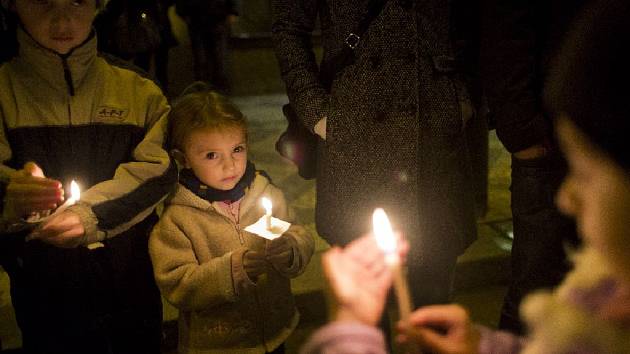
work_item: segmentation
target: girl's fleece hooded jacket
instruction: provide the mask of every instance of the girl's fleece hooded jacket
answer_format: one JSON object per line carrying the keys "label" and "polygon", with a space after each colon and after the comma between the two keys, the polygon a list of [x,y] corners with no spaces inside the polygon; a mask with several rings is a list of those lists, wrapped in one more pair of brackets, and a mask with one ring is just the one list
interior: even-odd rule
{"label": "girl's fleece hooded jacket", "polygon": [[269,182],[264,176],[257,174],[240,203],[238,222],[233,221],[217,202],[210,203],[180,185],[159,222],[153,230],[149,243],[157,283],[164,297],[180,310],[179,323],[179,341],[180,353],[261,353],[270,352],[284,342],[296,326],[299,318],[291,291],[289,278],[302,274],[314,250],[314,241],[302,226],[292,225],[286,233],[293,245],[293,264],[285,268],[278,268],[269,264],[268,273],[259,276],[256,282],[249,279],[243,267],[243,255],[247,249],[264,252],[268,240],[243,230],[265,214],[260,201],[264,195],[272,200],[274,217],[291,222],[292,216],[281,191]]}

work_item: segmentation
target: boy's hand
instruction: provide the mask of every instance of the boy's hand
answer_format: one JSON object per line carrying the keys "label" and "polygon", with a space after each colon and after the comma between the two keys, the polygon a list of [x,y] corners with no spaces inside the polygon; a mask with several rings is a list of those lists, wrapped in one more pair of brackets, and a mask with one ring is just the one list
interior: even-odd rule
{"label": "boy's hand", "polygon": [[251,280],[256,281],[259,275],[264,274],[267,270],[267,264],[264,256],[262,253],[255,251],[249,250],[244,253],[243,258],[243,267],[248,276]]}
{"label": "boy's hand", "polygon": [[61,182],[53,179],[45,178],[44,174],[41,168],[32,162],[27,162],[22,170],[17,171],[10,176],[10,180],[7,186],[4,200],[3,217],[7,220],[15,220],[26,217],[32,214],[53,209],[63,200],[63,191]]}
{"label": "boy's hand", "polygon": [[67,210],[53,216],[49,219],[38,229],[29,235],[29,239],[38,239],[43,242],[48,243],[61,248],[74,248],[83,244],[85,236],[85,230],[79,216],[73,212]]}
{"label": "boy's hand", "polygon": [[479,340],[480,335],[474,327],[466,310],[462,307],[458,305],[435,305],[423,307],[417,310],[411,314],[408,320],[399,322],[398,329],[401,333],[398,337],[398,341],[403,342],[415,342],[421,345],[421,347],[430,349],[432,352],[444,354],[476,354],[478,351]]}
{"label": "boy's hand", "polygon": [[294,258],[293,248],[291,240],[292,236],[286,235],[281,236],[266,243],[266,259],[277,269],[284,269],[289,268],[293,264]]}

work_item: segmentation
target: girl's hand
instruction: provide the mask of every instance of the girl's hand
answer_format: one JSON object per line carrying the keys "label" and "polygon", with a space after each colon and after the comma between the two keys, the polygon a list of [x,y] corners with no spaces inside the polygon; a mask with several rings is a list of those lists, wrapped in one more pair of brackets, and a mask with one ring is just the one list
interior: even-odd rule
{"label": "girl's hand", "polygon": [[434,305],[421,308],[412,313],[407,321],[402,321],[398,323],[398,329],[401,333],[397,338],[399,342],[405,343],[410,341],[418,343],[422,347],[427,348],[432,352],[444,354],[474,354],[478,353],[479,338],[480,336],[478,332],[474,327],[466,310],[462,307],[458,305]]}
{"label": "girl's hand", "polygon": [[74,248],[83,244],[85,236],[85,230],[78,214],[67,210],[53,216],[49,219],[38,229],[29,235],[28,239],[38,239],[43,242],[48,243],[61,248]]}
{"label": "girl's hand", "polygon": [[336,319],[340,321],[357,321],[369,325],[375,325],[379,320],[383,312],[387,296],[392,280],[390,269],[385,263],[384,257],[373,236],[369,234],[349,243],[344,249],[335,246],[323,254],[322,261],[324,273],[329,283],[338,306]]}
{"label": "girl's hand", "polygon": [[3,216],[5,220],[17,220],[39,212],[44,212],[55,208],[59,203],[63,201],[63,193],[62,184],[57,180],[46,178],[41,168],[31,161],[25,164],[23,169],[15,172],[11,175],[4,199]]}
{"label": "girl's hand", "polygon": [[248,276],[252,281],[256,281],[259,275],[266,273],[267,269],[266,270],[267,264],[264,254],[256,251],[249,250],[244,253],[243,258],[243,267]]}
{"label": "girl's hand", "polygon": [[286,269],[290,267],[293,263],[293,248],[291,240],[292,236],[286,235],[281,236],[266,243],[266,259],[277,269]]}

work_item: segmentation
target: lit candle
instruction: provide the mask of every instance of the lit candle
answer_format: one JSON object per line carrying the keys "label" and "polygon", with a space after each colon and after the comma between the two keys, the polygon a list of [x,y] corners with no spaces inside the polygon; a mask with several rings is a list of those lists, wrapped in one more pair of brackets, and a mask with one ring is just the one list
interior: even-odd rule
{"label": "lit candle", "polygon": [[272,204],[271,200],[263,196],[262,200],[262,204],[265,209],[266,213],[265,214],[265,222],[266,228],[267,230],[271,230],[272,226],[271,222],[272,220]]}
{"label": "lit candle", "polygon": [[81,195],[80,189],[77,183],[73,180],[72,180],[70,185],[71,195],[64,203],[55,210],[54,214],[60,213],[70,206],[75,204],[80,198],[80,193]]}
{"label": "lit candle", "polygon": [[385,260],[392,272],[394,289],[397,300],[400,319],[406,319],[412,313],[412,303],[409,291],[408,283],[403,271],[398,250],[397,240],[394,236],[389,220],[384,210],[380,208],[376,208],[373,214],[373,232],[377,243],[385,255]]}

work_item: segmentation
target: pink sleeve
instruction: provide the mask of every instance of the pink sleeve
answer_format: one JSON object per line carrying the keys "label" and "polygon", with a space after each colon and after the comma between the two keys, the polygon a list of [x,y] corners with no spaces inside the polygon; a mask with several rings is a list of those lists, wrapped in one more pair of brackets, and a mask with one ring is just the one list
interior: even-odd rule
{"label": "pink sleeve", "polygon": [[341,322],[333,322],[322,327],[314,333],[300,351],[301,354],[386,354],[384,337],[381,331],[374,327],[364,325],[359,323]]}
{"label": "pink sleeve", "polygon": [[516,354],[521,352],[526,342],[524,338],[505,331],[492,330],[486,327],[480,326],[476,326],[480,334],[480,341],[478,351],[479,354],[491,354],[495,353],[510,354]]}

